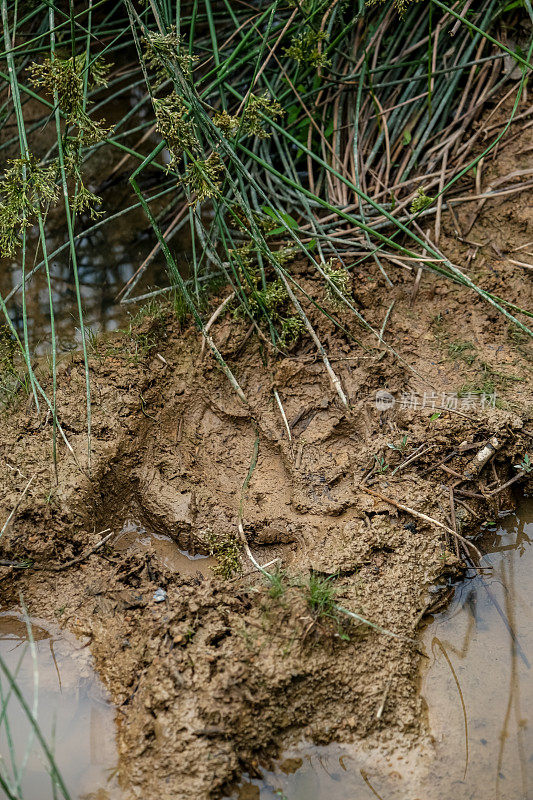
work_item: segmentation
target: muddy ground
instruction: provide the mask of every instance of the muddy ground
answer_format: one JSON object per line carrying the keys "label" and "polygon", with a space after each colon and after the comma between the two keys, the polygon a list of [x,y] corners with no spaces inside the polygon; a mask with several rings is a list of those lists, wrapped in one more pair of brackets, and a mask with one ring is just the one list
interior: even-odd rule
{"label": "muddy ground", "polygon": [[[506,483],[531,446],[531,345],[474,293],[425,271],[414,297],[415,271],[386,264],[395,286],[388,287],[377,270],[354,269],[351,290],[356,307],[379,330],[394,299],[384,336],[409,368],[346,314],[341,318],[349,334],[339,333],[324,317],[312,316],[350,403],[343,408],[311,343],[304,338],[288,357],[279,358],[229,312],[213,326],[213,335],[249,401],[243,406],[209,355],[201,359],[199,335],[168,312],[146,317],[133,334],[99,340],[91,357],[93,431],[91,476],[87,470],[83,363],[78,353],[67,356],[59,366],[58,413],[73,454],[60,441],[57,483],[52,465],[50,416],[24,398],[3,417],[0,444],[3,478],[0,493],[0,520],[21,500],[1,542],[1,559],[19,564],[0,568],[2,609],[18,604],[21,591],[30,611],[89,638],[97,668],[118,707],[119,774],[127,798],[219,798],[243,771],[252,772],[286,745],[303,738],[320,743],[366,739],[389,749],[431,746],[417,678],[421,658],[416,632],[438,597],[431,588],[465,564],[442,529],[367,492],[368,488],[469,535],[486,519],[513,505],[511,490],[483,498],[491,482]],[[531,194],[524,192],[491,200],[480,209],[475,201],[444,215],[440,248],[484,288],[531,310],[531,272],[508,260],[533,261]],[[240,543],[242,572],[227,578],[169,569],[153,549],[125,548],[119,532],[131,518],[155,534],[172,536],[177,548],[198,554]],[[395,638],[339,614],[338,619],[318,615],[309,605],[309,574],[334,577],[337,604],[400,636]],[[483,167],[482,185],[531,166],[531,129],[524,130]],[[456,490],[452,507],[449,487],[488,438],[496,436],[500,446],[490,466]],[[277,558],[287,577],[275,592],[242,551],[238,528],[241,494],[243,532],[256,560],[262,564]],[[292,265],[303,286],[319,296],[322,289],[303,264]],[[381,389],[393,394],[397,403],[388,410],[377,409],[374,396]],[[442,394],[463,393],[451,410],[442,410]],[[272,390],[277,390],[292,433],[290,442]],[[91,555],[82,557],[104,537],[106,528],[117,534]],[[165,603],[152,599],[158,587],[168,592]],[[31,475],[34,480],[22,500],[21,493]],[[19,568],[29,558],[35,569]]]}

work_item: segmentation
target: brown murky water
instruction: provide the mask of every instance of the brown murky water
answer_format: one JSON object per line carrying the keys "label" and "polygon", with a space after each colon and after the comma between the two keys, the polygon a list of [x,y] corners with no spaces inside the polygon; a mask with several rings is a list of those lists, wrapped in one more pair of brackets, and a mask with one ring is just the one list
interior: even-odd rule
{"label": "brown murky water", "polygon": [[[0,615],[0,655],[16,681],[28,705],[33,708],[35,683],[37,683],[37,719],[42,733],[54,754],[57,766],[73,800],[118,800],[121,796],[115,774],[118,757],[115,742],[115,712],[103,687],[93,670],[88,642],[80,641],[46,622],[33,618],[31,622],[36,659],[32,655],[23,616],[16,612],[5,612]],[[31,735],[31,726],[17,698],[12,695],[7,704],[7,713],[0,725],[0,774],[14,788],[16,771],[21,769],[20,786],[13,796],[29,800],[52,800],[63,796],[58,789],[55,794],[48,772],[49,764],[39,744]],[[0,677],[1,707],[9,694],[9,685],[3,672]]]}
{"label": "brown murky water", "polygon": [[411,800],[415,798],[426,800],[434,795],[420,795],[412,793],[414,781],[418,773],[416,753],[408,761],[405,757],[398,760],[376,750],[356,750],[353,746],[336,744],[317,746],[305,743],[284,753],[283,759],[270,771],[265,772],[260,780],[244,780],[232,798],[236,800],[370,800],[374,796],[386,800]]}
{"label": "brown murky water", "polygon": [[212,569],[216,560],[212,557],[199,554],[193,554],[186,550],[180,549],[176,543],[171,537],[147,531],[138,520],[131,518],[126,520],[113,545],[116,550],[123,551],[152,552],[158,560],[171,570],[187,576],[195,576],[199,574],[204,577],[212,576]]}
{"label": "brown murky water", "polygon": [[[134,211],[86,237],[82,237],[77,244],[77,259],[85,327],[95,334],[111,331],[127,325],[130,314],[136,314],[138,305],[122,305],[114,300],[122,288],[135,274],[154,244],[149,238],[133,233],[147,225],[138,211]],[[54,256],[50,263],[52,294],[55,312],[57,350],[64,352],[81,347],[81,337],[76,292],[68,248]],[[28,282],[25,300],[31,349],[37,355],[46,354],[51,348],[50,310],[46,276],[42,268]],[[159,254],[144,274],[133,295],[140,295],[158,286],[168,286],[164,262]],[[0,291],[4,299],[20,285],[22,276],[19,258],[16,262],[1,261]],[[23,294],[18,290],[9,301],[8,306],[11,318],[19,335],[23,336]],[[52,252],[66,241],[62,231],[49,237],[49,248]],[[35,243],[32,236],[29,248]]]}
{"label": "brown murky water", "polygon": [[483,576],[473,573],[456,587],[453,600],[446,610],[433,618],[422,633],[423,648],[429,657],[422,674],[422,693],[427,703],[430,728],[434,741],[433,751],[390,759],[388,754],[337,744],[321,747],[305,744],[287,751],[273,770],[264,772],[262,779],[244,780],[232,797],[238,800],[363,800],[375,797],[392,800],[533,800],[533,547],[533,499],[522,501],[516,512],[500,519],[496,528],[477,543],[485,554]]}
{"label": "brown murky water", "polygon": [[429,783],[438,797],[452,797],[456,800],[495,798],[499,800],[530,800],[533,796],[533,557],[533,499],[521,503],[516,513],[500,519],[498,530],[484,536],[480,548],[487,554],[482,563],[492,568],[482,577],[474,577],[457,586],[453,602],[444,613],[438,615],[424,633],[423,642],[431,660],[423,679],[423,692],[428,704],[430,726],[435,739],[436,760],[429,776]]}

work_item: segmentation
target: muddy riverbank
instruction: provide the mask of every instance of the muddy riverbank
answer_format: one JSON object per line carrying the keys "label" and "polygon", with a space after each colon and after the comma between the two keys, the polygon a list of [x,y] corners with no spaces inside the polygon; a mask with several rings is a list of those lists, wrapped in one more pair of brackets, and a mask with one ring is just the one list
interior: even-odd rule
{"label": "muddy riverbank", "polygon": [[[475,561],[475,551],[452,533],[465,538],[512,503],[510,480],[527,489],[524,459],[531,450],[531,346],[487,304],[466,289],[424,272],[418,286],[416,269],[396,270],[392,289],[365,267],[352,270],[353,303],[378,330],[388,318],[383,337],[397,355],[346,316],[344,333],[311,308],[307,308],[349,402],[343,407],[311,343],[304,339],[285,358],[271,352],[229,309],[212,328],[214,339],[233,370],[249,404],[239,401],[209,355],[201,356],[197,331],[178,323],[170,310],[145,316],[134,332],[95,340],[90,358],[93,399],[91,473],[88,469],[83,364],[78,352],[63,357],[58,369],[58,415],[70,449],[60,443],[57,480],[53,469],[50,416],[24,396],[4,414],[0,453],[4,465],[0,501],[2,521],[17,507],[1,541],[1,610],[15,608],[21,591],[30,613],[87,638],[96,668],[118,711],[118,776],[125,798],[214,798],[223,796],[244,771],[253,777],[267,761],[302,740],[318,745],[365,741],[390,757],[433,748],[418,685],[421,645],[418,632],[424,616],[434,608],[433,585],[464,570],[464,551]],[[531,283],[511,260],[516,249],[527,249],[531,211],[526,195],[490,201],[478,212],[467,242],[455,237],[453,219],[445,217],[441,248],[487,289],[531,309]],[[396,636],[341,615],[320,615],[309,599],[309,577],[331,578],[337,604]],[[494,178],[523,166],[522,140],[487,175]],[[283,569],[279,589],[262,577],[243,550],[244,537],[256,561]],[[300,263],[292,272],[313,297],[324,291]],[[472,471],[471,459],[495,438],[495,453],[479,472]]]}
{"label": "muddy riverbank", "polygon": [[[488,796],[511,800],[525,799],[531,796],[531,649],[531,614],[533,603],[530,594],[532,515],[532,498],[519,500],[516,511],[503,512],[499,519],[480,527],[474,541],[483,553],[479,569],[469,570],[461,580],[434,588],[435,610],[425,618],[420,643],[426,655],[421,661],[421,695],[427,707],[431,746],[385,753],[378,747],[368,747],[362,742],[320,745],[305,740],[284,751],[281,757],[263,771],[261,777],[244,776],[232,798],[240,800],[273,800],[280,797],[303,800],[370,798],[454,798],[478,800]],[[444,607],[436,600],[452,597]]]}

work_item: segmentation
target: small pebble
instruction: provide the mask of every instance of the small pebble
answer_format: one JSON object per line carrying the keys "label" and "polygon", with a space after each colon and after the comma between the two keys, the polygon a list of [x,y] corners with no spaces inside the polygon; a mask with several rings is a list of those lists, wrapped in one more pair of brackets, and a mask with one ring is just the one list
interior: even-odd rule
{"label": "small pebble", "polygon": [[164,589],[160,588],[158,588],[155,592],[153,596],[153,600],[157,603],[163,602],[165,601],[167,597],[167,593]]}

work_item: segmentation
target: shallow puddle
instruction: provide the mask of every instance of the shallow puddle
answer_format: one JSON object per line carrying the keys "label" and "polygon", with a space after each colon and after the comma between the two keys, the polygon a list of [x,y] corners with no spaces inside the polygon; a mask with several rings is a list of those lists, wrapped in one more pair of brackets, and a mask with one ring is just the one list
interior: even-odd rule
{"label": "shallow puddle", "polygon": [[158,560],[171,570],[187,576],[196,576],[209,577],[212,573],[212,568],[216,560],[212,557],[200,554],[194,554],[186,550],[181,549],[171,537],[149,532],[136,519],[127,519],[114,543],[115,550],[124,551],[153,552]]}
{"label": "shallow puddle", "polygon": [[475,800],[488,797],[503,800],[528,800],[533,797],[533,589],[532,585],[533,565],[533,499],[521,503],[516,513],[500,519],[496,531],[486,535],[478,545],[486,555],[482,563],[492,568],[483,575],[467,579],[456,588],[452,604],[442,613],[437,615],[423,634],[424,647],[431,659],[423,677],[422,690],[428,704],[430,726],[435,739],[436,757],[428,782],[434,797]]}
{"label": "shallow puddle", "polygon": [[457,586],[451,604],[429,622],[422,635],[423,648],[430,658],[422,671],[422,693],[427,703],[430,729],[434,738],[434,754],[411,754],[395,761],[374,751],[338,744],[321,747],[305,744],[286,752],[273,770],[264,772],[262,778],[244,780],[231,798],[238,800],[363,800],[375,797],[392,800],[533,800],[533,574],[533,500],[522,501],[516,512],[500,519],[496,528],[477,543],[484,554],[482,575],[473,572]]}
{"label": "shallow puddle", "polygon": [[364,750],[348,745],[333,744],[326,746],[317,746],[307,743],[285,752],[282,760],[277,763],[274,769],[264,772],[261,779],[243,780],[237,792],[231,795],[232,800],[367,800],[376,797],[386,800],[407,800],[418,796],[411,793],[411,784],[417,773],[415,753],[410,764],[406,759],[394,760],[374,750]]}
{"label": "shallow puddle", "polygon": [[[22,616],[15,612],[0,613],[0,656],[13,676],[28,706],[33,709],[35,701],[34,687],[37,683],[37,718],[40,730],[54,757],[56,764],[72,800],[118,800],[121,796],[115,773],[118,758],[115,741],[115,711],[92,667],[89,647],[83,642],[38,619],[32,619],[32,634],[35,645],[35,661],[32,655],[25,622]],[[16,785],[16,773],[20,770],[19,788],[13,791],[13,796],[27,800],[54,800],[65,796],[58,787],[55,792],[49,775],[50,763],[32,732],[32,727],[17,697],[12,694],[6,675],[0,673],[1,707],[7,706],[7,712],[0,725],[0,774],[13,789]],[[1,797],[7,796],[0,790]]]}
{"label": "shallow puddle", "polygon": [[[116,301],[117,295],[134,275],[150,249],[148,242],[132,240],[130,220],[126,217],[124,223],[107,228],[105,237],[101,232],[80,240],[77,249],[80,291],[84,313],[84,325],[94,335],[127,326],[131,314],[136,314],[138,305],[122,305]],[[57,346],[60,352],[80,348],[81,340],[76,291],[68,249],[57,255],[50,264],[52,297],[54,303]],[[46,274],[41,269],[31,279],[25,299],[31,350],[38,355],[49,352],[51,344],[49,301]],[[163,261],[159,256],[143,276],[135,295],[149,291],[155,286],[165,286],[167,281]],[[5,298],[21,284],[22,274],[19,264],[2,262],[0,273],[0,292]],[[23,332],[23,309],[21,292],[17,291],[9,304],[10,316],[20,336]],[[65,240],[60,232],[56,237],[50,236],[50,248],[60,247]]]}

